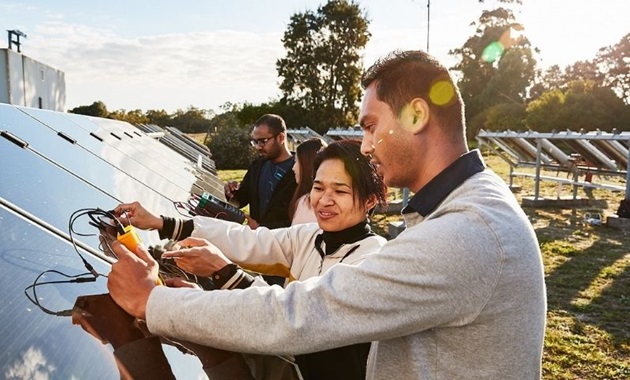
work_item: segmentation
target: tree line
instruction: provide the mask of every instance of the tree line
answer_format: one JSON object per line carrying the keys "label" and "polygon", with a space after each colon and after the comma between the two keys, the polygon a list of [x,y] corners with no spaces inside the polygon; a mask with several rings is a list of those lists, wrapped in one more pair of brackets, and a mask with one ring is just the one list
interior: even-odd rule
{"label": "tree line", "polygon": [[[523,0],[498,0],[496,8],[484,10],[474,23],[475,31],[461,47],[449,51],[458,63],[452,68],[466,105],[467,137],[472,140],[480,130],[532,130],[544,132],[567,130],[581,130],[626,131],[630,129],[630,32],[612,46],[602,47],[592,60],[576,62],[564,68],[555,65],[543,71],[538,65],[537,57],[539,52],[526,37],[526,28],[516,19],[515,10],[522,5]],[[290,128],[309,127],[324,135],[330,128],[354,126],[357,122],[361,92],[360,78],[364,68],[361,56],[370,36],[368,15],[355,1],[331,0],[314,11],[309,10],[292,15],[282,40],[287,55],[276,62],[281,94],[279,99],[259,104],[244,103],[240,104],[226,103],[218,113],[193,107],[170,114],[162,110],[120,110],[109,112],[101,101],[74,108],[70,112],[123,120],[136,124],[140,123],[175,127],[186,133],[207,133],[207,143],[219,168],[244,168],[252,157],[248,142],[250,126],[263,113],[276,113],[283,116]]]}

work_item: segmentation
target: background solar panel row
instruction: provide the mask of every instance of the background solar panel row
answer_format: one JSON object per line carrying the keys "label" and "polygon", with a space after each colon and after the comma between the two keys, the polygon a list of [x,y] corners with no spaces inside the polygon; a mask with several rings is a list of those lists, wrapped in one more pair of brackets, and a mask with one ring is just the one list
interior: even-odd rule
{"label": "background solar panel row", "polygon": [[[617,177],[626,178],[625,188],[626,197],[630,197],[630,187],[628,178],[630,171],[630,132],[623,132],[611,133],[598,131],[584,132],[567,131],[550,133],[502,131],[498,132],[490,132],[481,130],[476,137],[480,147],[485,146],[500,156],[510,165],[511,177],[518,174],[511,171],[520,166],[542,168],[559,172],[573,173],[574,177],[572,183],[587,187],[597,187],[620,191],[625,190],[621,185],[603,183],[595,183],[589,178],[583,182],[578,182],[576,177],[595,174],[604,177]],[[539,174],[535,174],[536,180],[542,178]]]}

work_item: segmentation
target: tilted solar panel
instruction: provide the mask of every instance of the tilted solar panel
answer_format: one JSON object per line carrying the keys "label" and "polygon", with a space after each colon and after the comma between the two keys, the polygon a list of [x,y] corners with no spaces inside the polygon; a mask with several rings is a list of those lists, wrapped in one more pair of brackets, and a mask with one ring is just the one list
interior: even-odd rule
{"label": "tilted solar panel", "polygon": [[[75,211],[85,208],[111,209],[121,202],[137,200],[155,213],[171,216],[181,216],[173,201],[186,201],[192,193],[208,192],[223,198],[221,183],[217,177],[127,123],[89,117],[0,104],[0,261],[0,282],[3,292],[0,308],[0,321],[3,332],[0,336],[0,378],[119,378],[120,374],[110,344],[104,344],[73,323],[70,314],[78,297],[107,293],[105,276],[113,259],[102,253],[103,241],[96,237],[97,229],[89,225],[87,219],[76,222],[74,233],[78,251],[101,276],[95,278],[87,270],[69,238],[69,218]],[[176,378],[205,378],[199,359],[169,344],[161,345]],[[158,243],[158,233],[138,231],[146,246]],[[90,282],[70,283],[66,280],[84,274],[90,277]],[[79,233],[95,235],[82,237]]]}

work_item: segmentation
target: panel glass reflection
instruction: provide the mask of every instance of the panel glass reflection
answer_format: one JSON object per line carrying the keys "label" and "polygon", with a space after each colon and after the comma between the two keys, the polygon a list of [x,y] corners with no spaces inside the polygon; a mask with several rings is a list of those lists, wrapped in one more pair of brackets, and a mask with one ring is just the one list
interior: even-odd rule
{"label": "panel glass reflection", "polygon": [[[3,332],[0,336],[0,377],[8,379],[110,379],[121,378],[113,355],[111,345],[102,343],[77,325],[73,325],[71,316],[49,315],[26,298],[25,291],[43,271],[55,270],[68,275],[77,275],[86,272],[81,261],[68,242],[60,239],[0,206],[0,287],[3,291],[0,306],[0,324]],[[72,309],[77,297],[107,293],[106,278],[100,276],[96,282],[39,285],[36,290],[41,306],[56,313]],[[173,348],[162,345],[174,374],[178,378],[206,378],[197,358],[180,352]],[[109,265],[86,252],[81,252],[100,274],[109,273]],[[58,281],[66,279],[59,274],[47,273],[39,281]]]}

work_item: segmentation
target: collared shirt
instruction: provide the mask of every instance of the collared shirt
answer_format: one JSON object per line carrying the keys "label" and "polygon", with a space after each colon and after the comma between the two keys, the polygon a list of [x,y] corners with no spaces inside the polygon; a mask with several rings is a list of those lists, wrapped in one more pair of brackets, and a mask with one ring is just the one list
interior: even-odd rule
{"label": "collared shirt", "polygon": [[481,156],[479,150],[473,150],[460,157],[430,181],[411,198],[408,204],[402,211],[403,214],[415,212],[424,217],[433,211],[447,196],[467,179],[475,174],[485,170],[485,165]]}

